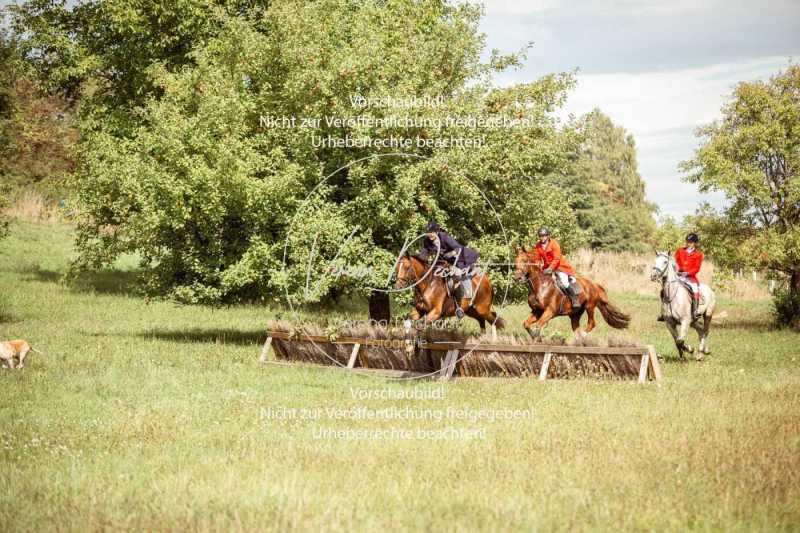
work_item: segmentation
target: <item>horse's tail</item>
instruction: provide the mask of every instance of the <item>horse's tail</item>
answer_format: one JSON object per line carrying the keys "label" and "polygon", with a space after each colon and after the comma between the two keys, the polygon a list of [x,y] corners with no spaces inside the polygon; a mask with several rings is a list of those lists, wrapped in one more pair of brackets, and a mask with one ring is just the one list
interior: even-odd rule
{"label": "horse's tail", "polygon": [[631,317],[624,313],[610,302],[603,286],[598,285],[600,292],[600,296],[597,305],[604,319],[608,325],[616,329],[624,329],[628,327]]}

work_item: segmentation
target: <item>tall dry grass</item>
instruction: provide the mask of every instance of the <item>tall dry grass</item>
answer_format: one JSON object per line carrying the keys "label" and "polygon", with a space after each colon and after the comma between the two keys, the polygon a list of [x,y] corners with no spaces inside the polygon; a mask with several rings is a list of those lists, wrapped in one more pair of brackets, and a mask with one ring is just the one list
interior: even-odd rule
{"label": "tall dry grass", "polygon": [[22,191],[13,195],[3,212],[10,217],[23,220],[50,223],[57,223],[66,221],[64,215],[57,204],[35,191]]}
{"label": "tall dry grass", "polygon": [[[599,252],[586,249],[580,249],[569,257],[577,272],[602,284],[607,290],[642,295],[658,294],[658,284],[650,281],[649,275],[654,263],[655,255],[627,252]],[[719,296],[737,299],[758,300],[771,297],[767,287],[747,276],[738,277],[716,267],[711,260],[706,259],[698,276],[701,282],[709,284]]]}
{"label": "tall dry grass", "polygon": [[[654,255],[628,252],[599,252],[586,249],[581,249],[568,256],[577,272],[600,283],[608,290],[614,292],[632,293],[640,295],[652,295],[658,293],[658,285],[649,279],[649,274],[654,262]],[[770,293],[765,284],[753,280],[751,276],[737,276],[717,268],[711,260],[706,259],[698,277],[704,283],[711,285],[719,296],[747,300],[757,300],[770,298]],[[24,191],[16,195],[4,211],[7,216],[24,220],[51,223],[65,222],[67,218],[62,209],[36,191]]]}

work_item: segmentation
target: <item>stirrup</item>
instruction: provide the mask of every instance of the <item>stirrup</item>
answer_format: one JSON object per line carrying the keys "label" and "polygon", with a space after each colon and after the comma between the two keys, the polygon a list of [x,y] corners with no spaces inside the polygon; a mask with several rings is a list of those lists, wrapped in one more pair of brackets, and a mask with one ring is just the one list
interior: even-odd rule
{"label": "stirrup", "polygon": [[464,318],[465,314],[463,310],[459,307],[456,307],[455,316],[460,320]]}

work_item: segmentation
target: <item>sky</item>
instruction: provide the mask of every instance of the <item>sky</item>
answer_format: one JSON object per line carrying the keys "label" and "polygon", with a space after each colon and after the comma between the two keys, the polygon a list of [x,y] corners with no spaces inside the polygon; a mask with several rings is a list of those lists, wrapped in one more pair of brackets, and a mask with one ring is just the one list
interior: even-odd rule
{"label": "sky", "polygon": [[648,200],[659,205],[661,214],[679,217],[692,213],[703,200],[719,207],[725,204],[721,194],[701,195],[693,185],[683,182],[677,164],[691,157],[699,141],[694,135],[695,127],[720,118],[720,109],[738,82],[769,78],[792,63],[800,63],[800,0],[561,0],[483,0],[486,13],[480,28],[486,34],[487,48],[510,52],[520,50],[532,41],[524,67],[498,76],[496,82],[502,85],[530,81],[550,72],[577,71],[578,86],[570,95],[564,113],[580,115],[597,107],[635,136],[639,170],[645,182]]}

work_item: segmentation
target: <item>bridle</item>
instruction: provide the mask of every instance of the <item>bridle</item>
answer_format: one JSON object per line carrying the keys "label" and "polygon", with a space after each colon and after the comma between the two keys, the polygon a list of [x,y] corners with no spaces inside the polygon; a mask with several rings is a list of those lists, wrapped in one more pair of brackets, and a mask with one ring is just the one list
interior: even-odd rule
{"label": "bridle", "polygon": [[[412,260],[408,258],[408,264],[401,270],[402,277],[398,276],[398,283],[402,280],[402,284],[398,284],[400,289],[405,289],[418,283],[420,280],[416,273],[416,271],[413,266]],[[407,275],[410,270],[413,274],[413,278],[411,278]]]}
{"label": "bridle", "polygon": [[[526,262],[522,264],[526,267],[521,276],[522,277],[516,278],[520,281],[524,281],[528,287],[530,291],[534,291],[535,288],[531,276],[531,267],[540,263]],[[530,257],[526,252],[526,259],[530,262]]]}

